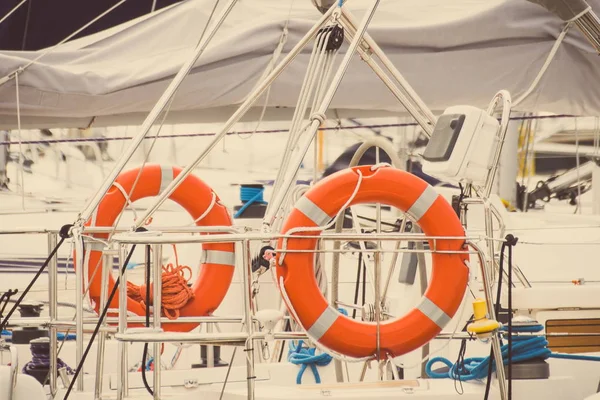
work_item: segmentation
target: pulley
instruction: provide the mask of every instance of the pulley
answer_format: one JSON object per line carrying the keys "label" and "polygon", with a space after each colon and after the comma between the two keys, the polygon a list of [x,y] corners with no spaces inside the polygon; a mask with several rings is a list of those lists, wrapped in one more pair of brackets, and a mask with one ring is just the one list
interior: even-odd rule
{"label": "pulley", "polygon": [[[361,313],[361,317],[362,321],[367,322],[376,322],[376,318],[375,305],[374,303],[366,303],[362,308]],[[388,320],[390,316],[389,311],[389,307],[385,304],[381,305],[380,321]]]}
{"label": "pulley", "polygon": [[339,25],[335,24],[322,28],[319,32],[318,36],[329,33],[329,37],[325,46],[326,51],[330,52],[339,50],[339,49],[343,43],[344,39],[344,29]]}

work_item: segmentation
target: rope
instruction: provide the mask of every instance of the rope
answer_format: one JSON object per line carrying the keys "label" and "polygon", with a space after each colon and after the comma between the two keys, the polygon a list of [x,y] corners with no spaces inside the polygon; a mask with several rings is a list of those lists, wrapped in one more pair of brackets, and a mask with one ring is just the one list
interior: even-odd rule
{"label": "rope", "polygon": [[[175,253],[176,267],[171,263],[162,267],[163,271],[162,275],[161,308],[162,313],[170,320],[176,320],[180,315],[179,310],[185,306],[189,301],[195,297],[192,289],[188,286],[188,282],[192,274],[191,268],[188,266],[179,265],[176,248],[173,245]],[[127,292],[129,297],[138,302],[146,309],[145,301],[147,286],[144,284],[138,286],[131,282],[127,282]],[[152,299],[153,293],[153,286],[150,284],[150,296]],[[186,278],[186,272],[190,274]]]}
{"label": "rope", "polygon": [[[446,358],[442,357],[435,357],[428,362],[426,366],[426,372],[429,377],[433,379],[437,379],[448,378],[462,381],[475,380],[480,380],[486,378],[490,361],[490,357],[477,357],[467,358],[462,361],[454,364]],[[574,354],[556,353],[547,348],[548,342],[544,336],[515,335],[511,335],[512,347],[512,363],[521,362],[538,359],[543,360],[550,358],[557,358],[575,360],[593,361],[600,362],[600,357]],[[531,326],[513,326],[513,331],[523,333],[534,333],[543,330],[543,326],[539,324]],[[445,365],[449,368],[449,372],[438,372],[432,371],[432,366],[436,363],[441,363]],[[501,348],[504,366],[508,364],[508,349],[509,345],[505,344]],[[495,371],[495,363],[491,366]]]}
{"label": "rope", "polygon": [[[512,397],[512,364],[532,360],[544,360],[551,357],[577,360],[600,361],[600,357],[554,353],[548,348],[548,342],[545,336],[529,335],[519,335],[519,333],[535,333],[544,330],[541,324],[515,326],[512,321],[512,278],[512,250],[519,239],[510,234],[505,237],[500,252],[498,285],[496,299],[494,307],[495,315],[499,315],[500,309],[500,298],[502,291],[504,264],[504,251],[508,250],[507,272],[508,278],[508,301],[509,319],[508,326],[501,329],[506,332],[509,342],[501,347],[502,365],[508,365],[508,399]],[[437,357],[430,360],[426,365],[426,372],[429,377],[434,379],[449,378],[460,381],[487,379],[486,385],[485,398],[488,398],[491,379],[491,375],[496,366],[494,362],[494,353],[490,350],[490,355],[486,357],[475,357],[464,359],[459,355],[458,361],[454,364],[444,357]],[[448,372],[441,373],[432,371],[432,366],[439,361],[449,368]],[[462,345],[460,352],[464,354],[465,349]]]}
{"label": "rope", "polygon": [[129,195],[124,188],[119,182],[115,181],[114,180],[113,184],[121,193],[124,197],[126,201],[127,207],[128,205],[134,215],[134,220],[135,222],[138,218],[137,213],[134,207],[130,197]]}
{"label": "rope", "polygon": [[[290,235],[294,234],[298,232],[319,232],[324,231],[330,228],[335,222],[337,218],[337,214],[336,216],[329,221],[329,223],[324,226],[304,227],[301,226],[289,229],[285,234]],[[356,170],[358,177],[356,185],[353,192],[344,205],[339,210],[338,215],[344,213],[346,208],[351,204],[358,192],[363,179],[362,171]],[[283,238],[283,248],[279,257],[279,264],[283,264],[286,253],[288,237]]]}
{"label": "rope", "polygon": [[289,344],[288,361],[295,365],[299,365],[301,366],[296,379],[297,384],[302,384],[302,377],[307,367],[310,367],[317,384],[321,384],[321,381],[317,366],[326,366],[332,361],[332,356],[326,353],[315,354],[316,348],[303,347],[303,342],[301,339],[295,347],[294,343],[291,340]]}
{"label": "rope", "polygon": [[534,80],[526,91],[518,98],[513,102],[513,106],[516,106],[526,99],[533,91],[537,86],[544,75],[550,64],[554,58],[560,46],[568,32],[572,22],[568,22],[564,27],[559,35],[555,41],[545,61],[537,75]]}
{"label": "rope", "polygon": [[[318,371],[317,366],[327,366],[333,358],[332,356],[326,353],[315,354],[316,350],[316,347],[311,348],[303,346],[303,340],[300,340],[297,345],[294,345],[294,341],[290,341],[289,346],[288,361],[295,365],[299,365],[301,366],[296,379],[297,384],[302,384],[302,377],[307,368],[310,367],[315,378],[315,382],[318,384],[322,383]],[[342,308],[338,308],[338,311],[343,315],[348,316],[348,312]]]}
{"label": "rope", "polygon": [[259,188],[250,186],[246,186],[242,185],[240,189],[240,200],[244,203],[242,207],[238,210],[234,216],[234,218],[239,218],[247,208],[254,203],[265,204],[267,203],[263,200],[264,187]]}
{"label": "rope", "polygon": [[[36,371],[40,370],[46,372],[50,367],[50,348],[49,341],[39,341],[41,342],[32,341],[30,344],[30,349],[32,356],[32,360],[23,366],[22,373],[29,375],[35,375]],[[68,374],[72,375],[74,372],[66,363],[59,358],[57,358],[57,369],[65,368]]]}
{"label": "rope", "polygon": [[[294,0],[292,0],[287,19],[283,28],[280,40],[274,51],[271,59],[265,70],[253,89],[256,89],[271,72],[275,68],[275,64],[279,58],[287,42],[289,32],[288,28]],[[266,92],[263,106],[260,115],[253,131],[247,136],[241,136],[241,132],[237,132],[239,138],[244,140],[252,137],[253,133],[256,133],[261,125],[267,110],[272,85],[269,85]]]}
{"label": "rope", "polygon": [[204,212],[189,225],[194,225],[198,222],[202,220],[210,213],[217,202],[217,197],[214,191],[213,190],[212,195],[211,202],[208,207]]}
{"label": "rope", "polygon": [[259,188],[247,186],[242,185],[240,191],[240,198],[242,202],[250,202],[255,201],[260,202],[264,202],[263,195],[264,191],[264,187]]}

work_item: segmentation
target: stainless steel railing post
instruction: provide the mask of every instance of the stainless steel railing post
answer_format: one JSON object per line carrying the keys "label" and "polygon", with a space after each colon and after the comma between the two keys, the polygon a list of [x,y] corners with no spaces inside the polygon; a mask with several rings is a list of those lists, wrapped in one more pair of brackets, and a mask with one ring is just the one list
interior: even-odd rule
{"label": "stainless steel railing post", "polygon": [[252,288],[251,281],[252,273],[250,259],[250,244],[249,240],[244,240],[240,242],[236,242],[236,252],[241,251],[243,263],[242,264],[243,271],[242,278],[242,282],[244,289],[244,303],[245,319],[244,323],[248,334],[248,338],[245,345],[247,372],[247,382],[248,400],[254,400],[255,396],[254,390],[255,388],[254,351],[254,342],[252,338],[254,333],[252,306]]}
{"label": "stainless steel railing post", "polygon": [[[153,322],[153,328],[157,330],[161,329],[162,289],[162,245],[152,245],[153,267]],[[161,347],[162,343],[153,343],[154,370],[153,373],[153,394],[155,400],[160,400],[161,394]]]}
{"label": "stainless steel railing post", "polygon": [[[53,397],[57,391],[57,353],[58,349],[57,336],[57,329],[55,325],[56,319],[58,318],[57,307],[58,300],[57,295],[57,256],[56,256],[49,260],[48,269],[48,292],[50,327],[50,345],[50,373],[49,380],[50,392]],[[57,238],[56,233],[52,232],[47,232],[48,254],[50,254],[57,244]]]}
{"label": "stainless steel railing post", "polygon": [[[127,246],[124,244],[119,244],[119,280],[120,284],[119,289],[119,304],[118,327],[118,332],[121,334],[125,333],[127,326],[127,286],[126,282],[127,270],[122,268],[127,257]],[[119,341],[118,346],[119,359],[117,373],[118,371],[119,378],[117,386],[117,400],[123,400],[129,396],[128,377],[128,342]]]}
{"label": "stainless steel railing post", "polygon": [[[98,342],[95,377],[95,400],[100,400],[102,394],[104,363],[105,347],[107,334],[105,330],[100,330],[98,333]],[[101,274],[101,288],[99,309],[101,310],[105,307],[108,296],[108,290],[109,274],[111,273],[114,262],[113,261],[113,254],[106,248],[102,256],[103,260]],[[106,327],[106,317],[101,325]]]}

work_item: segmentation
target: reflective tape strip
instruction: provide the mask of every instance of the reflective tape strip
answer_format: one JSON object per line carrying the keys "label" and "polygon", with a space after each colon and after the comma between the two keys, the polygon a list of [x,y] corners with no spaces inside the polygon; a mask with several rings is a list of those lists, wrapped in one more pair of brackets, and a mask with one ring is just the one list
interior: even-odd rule
{"label": "reflective tape strip", "polygon": [[307,331],[310,336],[316,340],[319,340],[329,329],[337,319],[339,317],[339,313],[334,309],[332,307],[328,306],[319,317]]}
{"label": "reflective tape strip", "polygon": [[295,203],[295,208],[302,212],[305,216],[309,218],[315,225],[319,226],[323,226],[327,224],[331,219],[331,217],[317,205],[305,196],[303,196]]}
{"label": "reflective tape strip", "polygon": [[173,168],[170,166],[162,166],[161,164],[161,181],[159,190],[159,194],[162,193],[173,180]]}
{"label": "reflective tape strip", "polygon": [[222,265],[235,266],[235,254],[232,252],[217,250],[202,250],[201,263],[204,264],[218,264]]}
{"label": "reflective tape strip", "polygon": [[[398,282],[413,285],[415,281],[416,274],[418,263],[417,253],[403,253],[399,274]],[[409,242],[408,247],[410,250],[414,250],[415,246],[414,242]]]}
{"label": "reflective tape strip", "polygon": [[410,216],[417,221],[421,219],[426,213],[437,198],[438,194],[432,186],[428,185],[423,192],[406,213]]}
{"label": "reflective tape strip", "polygon": [[421,302],[417,308],[419,310],[429,318],[433,322],[442,329],[450,322],[451,318],[445,312],[429,299],[424,296]]}

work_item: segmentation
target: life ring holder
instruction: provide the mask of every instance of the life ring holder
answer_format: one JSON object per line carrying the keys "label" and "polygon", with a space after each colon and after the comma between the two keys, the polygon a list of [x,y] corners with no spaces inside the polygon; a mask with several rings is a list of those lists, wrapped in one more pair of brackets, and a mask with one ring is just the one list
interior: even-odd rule
{"label": "life ring holder", "polygon": [[[283,225],[282,232],[286,236],[278,240],[277,271],[277,282],[290,312],[314,341],[330,351],[352,358],[395,357],[416,349],[435,337],[452,318],[462,302],[468,281],[468,268],[464,262],[468,260],[463,227],[451,206],[428,184],[414,175],[387,166],[378,165],[356,167],[337,172],[313,186],[295,205]],[[338,313],[316,289],[312,275],[314,259],[314,253],[309,253],[316,248],[317,238],[301,238],[301,236],[313,236],[316,231],[320,232],[333,223],[332,218],[349,206],[356,204],[378,202],[394,206],[404,211],[416,222],[420,224],[426,237],[441,237],[434,242],[430,238],[433,262],[431,283],[418,306],[402,317],[380,323],[380,355],[376,354],[376,324],[356,321]],[[401,191],[393,191],[393,187],[401,187]],[[451,289],[445,290],[447,284]]]}
{"label": "life ring holder", "polygon": [[[135,168],[122,173],[118,176],[113,187],[109,190],[85,225],[88,226],[111,227],[126,205],[130,205],[139,199],[156,196],[164,190],[182,170],[182,168],[152,164],[139,168]],[[204,243],[202,246],[201,269],[192,287],[194,297],[178,311],[181,316],[208,316],[220,305],[228,290],[233,277],[235,262],[234,243]],[[197,226],[232,226],[232,219],[226,207],[220,203],[218,196],[209,186],[196,176],[188,175],[168,198],[184,208],[191,216]],[[95,312],[100,313],[101,274],[93,273],[97,268],[99,272],[103,266],[102,253],[104,245],[92,242],[87,244],[84,256],[84,273],[89,286],[88,295]],[[181,322],[162,325],[164,331],[189,331],[197,327],[198,323]],[[142,304],[128,297],[127,302],[128,314],[143,316],[146,311]],[[90,236],[99,241],[108,240],[109,234],[95,233]],[[117,296],[111,301],[109,310],[119,309],[119,297]],[[115,283],[113,276],[109,275],[109,293]]]}

